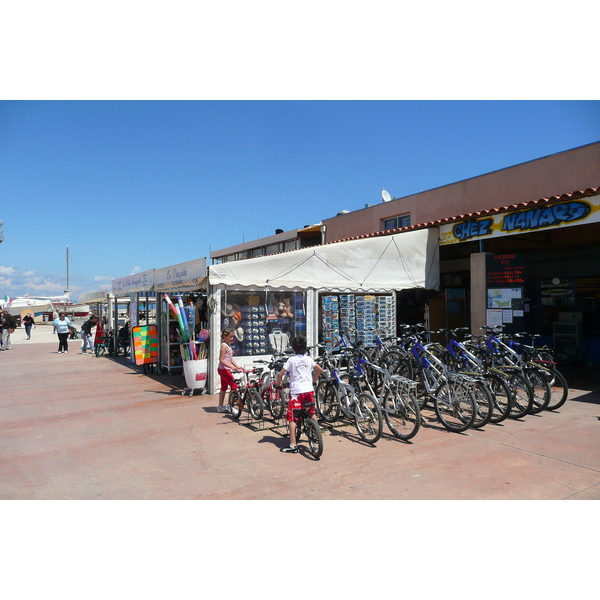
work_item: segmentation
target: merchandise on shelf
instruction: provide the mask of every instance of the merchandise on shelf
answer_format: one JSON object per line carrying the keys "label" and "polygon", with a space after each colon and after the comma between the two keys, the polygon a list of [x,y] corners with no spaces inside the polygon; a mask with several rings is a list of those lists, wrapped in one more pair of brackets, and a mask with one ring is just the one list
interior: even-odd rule
{"label": "merchandise on shelf", "polygon": [[304,305],[304,294],[300,292],[263,292],[229,291],[221,309],[221,330],[228,328],[234,332],[234,340],[232,344],[234,355],[238,356],[278,354],[289,348],[290,341],[296,335],[306,335],[306,321]]}
{"label": "merchandise on shelf", "polygon": [[374,345],[377,336],[382,338],[394,335],[396,324],[396,318],[395,297],[391,295],[353,294],[342,294],[338,295],[322,295],[321,300],[321,316],[322,340],[329,350],[333,348],[338,344],[341,333],[348,334],[350,341],[360,341],[369,346]]}
{"label": "merchandise on shelf", "polygon": [[198,350],[206,351],[205,345],[198,346],[198,331],[208,326],[205,305],[205,296],[199,293],[187,293],[182,295],[176,295],[162,294],[161,348],[161,367],[169,371],[182,368],[185,360],[195,360],[199,358]]}

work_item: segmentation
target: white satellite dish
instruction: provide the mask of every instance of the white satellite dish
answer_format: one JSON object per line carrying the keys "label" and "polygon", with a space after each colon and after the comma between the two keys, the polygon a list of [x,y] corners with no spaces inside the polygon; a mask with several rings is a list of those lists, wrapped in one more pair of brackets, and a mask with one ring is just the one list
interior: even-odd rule
{"label": "white satellite dish", "polygon": [[382,191],[382,198],[383,202],[389,202],[391,199],[391,197],[389,193],[384,188]]}

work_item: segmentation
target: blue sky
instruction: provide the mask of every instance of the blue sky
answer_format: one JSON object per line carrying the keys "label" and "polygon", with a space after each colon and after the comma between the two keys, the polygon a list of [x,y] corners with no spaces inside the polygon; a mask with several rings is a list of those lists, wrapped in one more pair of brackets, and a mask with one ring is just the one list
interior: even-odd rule
{"label": "blue sky", "polygon": [[395,5],[380,0],[343,8],[329,0],[286,5],[269,0],[223,3],[174,2],[168,5],[128,0],[108,0],[100,7],[70,0],[56,4],[35,0],[5,6],[0,41],[0,75],[0,220],[4,221],[4,241],[0,246],[0,295],[62,293],[66,282],[65,249],[69,246],[71,296],[109,286],[112,279],[207,256],[212,251],[323,220],[344,209],[353,210],[381,201],[381,188],[401,197],[600,140],[600,109],[595,46],[590,35],[564,41],[558,33],[579,31],[582,21],[593,22],[600,9],[582,0],[573,0],[566,11],[540,10],[539,2],[513,2],[476,8],[468,2]]}
{"label": "blue sky", "polygon": [[4,101],[0,103],[0,220],[4,220],[4,241],[0,246],[0,295],[63,293],[66,278],[65,249],[69,246],[71,296],[109,286],[112,279],[207,256],[212,251],[273,234],[276,228],[287,230],[317,223],[343,209],[354,210],[381,201],[382,187],[398,198],[600,140],[600,101]]}

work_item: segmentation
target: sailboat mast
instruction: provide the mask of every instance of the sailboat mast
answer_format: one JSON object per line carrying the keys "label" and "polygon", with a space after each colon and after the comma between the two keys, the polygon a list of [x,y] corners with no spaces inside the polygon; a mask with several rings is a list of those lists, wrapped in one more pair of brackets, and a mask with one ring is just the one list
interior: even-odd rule
{"label": "sailboat mast", "polygon": [[66,287],[65,292],[67,295],[67,300],[69,297],[69,250],[67,245],[66,250]]}

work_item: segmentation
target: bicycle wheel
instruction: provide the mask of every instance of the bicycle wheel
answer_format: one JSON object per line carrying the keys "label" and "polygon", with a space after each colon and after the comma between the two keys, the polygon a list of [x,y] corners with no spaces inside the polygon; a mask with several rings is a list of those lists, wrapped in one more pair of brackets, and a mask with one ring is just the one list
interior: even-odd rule
{"label": "bicycle wheel", "polygon": [[521,418],[530,412],[533,402],[533,390],[527,379],[518,373],[514,372],[506,373],[506,381],[511,391],[511,409],[509,414],[509,418]]}
{"label": "bicycle wheel", "polygon": [[354,414],[354,420],[357,431],[362,439],[367,443],[374,444],[380,439],[383,429],[383,420],[381,410],[377,401],[369,394],[361,392],[353,403],[351,409]]}
{"label": "bicycle wheel", "polygon": [[237,419],[240,417],[243,407],[243,402],[242,395],[239,390],[235,390],[230,392],[230,396],[229,400],[231,413],[233,417]]}
{"label": "bicycle wheel", "polygon": [[472,424],[475,418],[476,403],[472,392],[469,386],[459,379],[446,381],[439,386],[434,394],[434,406],[436,414],[439,420],[446,429],[452,432],[462,432],[468,429]]}
{"label": "bicycle wheel", "polygon": [[385,352],[381,357],[379,364],[384,368],[392,375],[399,375],[412,380],[412,367],[409,354],[404,350],[399,348],[395,348]]}
{"label": "bicycle wheel", "polygon": [[316,421],[311,418],[306,418],[304,422],[304,428],[307,438],[310,452],[314,458],[320,458],[323,452],[323,438],[322,433]]}
{"label": "bicycle wheel", "polygon": [[340,407],[339,402],[339,392],[337,382],[330,380],[321,380],[317,386],[315,397],[315,409],[325,422],[330,423],[337,421],[339,414]]}
{"label": "bicycle wheel", "polygon": [[270,413],[272,413],[271,406],[271,391],[269,387],[265,388],[263,387],[261,390],[261,395],[263,403],[263,409],[269,412]]}
{"label": "bicycle wheel", "polygon": [[247,400],[249,412],[253,419],[258,420],[262,419],[264,410],[263,409],[263,402],[262,398],[260,394],[257,389],[251,388],[253,389],[248,390],[248,395]]}
{"label": "bicycle wheel", "polygon": [[407,393],[403,393],[392,380],[391,388],[386,391],[383,402],[383,411],[387,425],[393,435],[405,441],[409,440],[416,435],[419,430],[421,422],[421,415],[417,400]]}
{"label": "bicycle wheel", "polygon": [[558,340],[553,347],[553,354],[557,363],[570,363],[574,361],[577,355],[577,347],[575,343],[570,340],[566,339]]}
{"label": "bicycle wheel", "polygon": [[533,390],[533,403],[530,412],[532,414],[538,414],[548,406],[551,396],[551,388],[546,378],[540,372],[537,368],[532,368],[530,369],[525,369],[524,373],[530,384]]}
{"label": "bicycle wheel", "polygon": [[271,399],[270,403],[271,407],[270,411],[273,418],[276,420],[280,419],[284,413],[284,406],[285,402],[284,397],[282,393],[284,389],[274,389],[274,395]]}
{"label": "bicycle wheel", "polygon": [[486,381],[484,380],[477,380],[472,383],[471,389],[474,395],[476,404],[475,417],[471,427],[476,428],[480,428],[489,423],[494,411],[494,406],[493,395]]}
{"label": "bicycle wheel", "polygon": [[549,382],[551,389],[551,398],[547,406],[547,410],[556,410],[564,405],[567,399],[569,390],[567,382],[563,375],[557,369],[550,369],[552,376],[551,380]]}
{"label": "bicycle wheel", "polygon": [[491,373],[483,375],[485,378],[493,394],[494,408],[493,413],[491,417],[490,422],[497,424],[505,420],[509,415],[511,407],[511,391],[509,386],[501,377]]}

